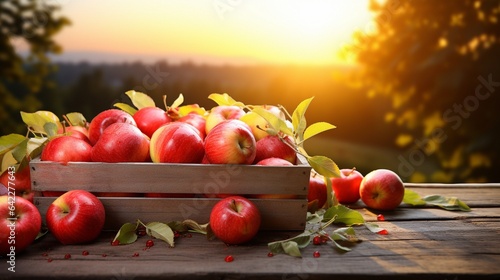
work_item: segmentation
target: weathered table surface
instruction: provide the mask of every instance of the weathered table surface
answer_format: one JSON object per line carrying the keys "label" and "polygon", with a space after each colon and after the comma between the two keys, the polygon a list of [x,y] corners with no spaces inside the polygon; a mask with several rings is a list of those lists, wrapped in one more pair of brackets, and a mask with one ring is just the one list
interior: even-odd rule
{"label": "weathered table surface", "polygon": [[[62,246],[49,234],[39,240],[23,253],[16,257],[15,273],[9,272],[4,258],[0,265],[0,279],[13,278],[33,279],[38,278],[76,278],[133,279],[154,278],[191,279],[195,278],[210,279],[256,278],[301,279],[384,279],[500,279],[500,184],[466,185],[406,185],[421,195],[436,194],[459,197],[472,208],[472,212],[452,212],[433,207],[418,208],[404,205],[393,211],[383,213],[387,221],[381,222],[376,221],[376,214],[381,213],[365,209],[362,204],[356,205],[367,221],[376,222],[389,231],[389,235],[378,235],[361,226],[354,228],[362,242],[350,245],[352,252],[341,252],[329,245],[311,245],[304,249],[302,259],[280,254],[268,258],[267,242],[294,236],[300,232],[261,232],[250,244],[239,246],[227,246],[218,240],[207,240],[202,234],[194,234],[176,239],[176,248],[169,248],[165,243],[158,241],[149,249],[145,250],[146,237],[141,237],[135,244],[111,247],[110,242],[116,232],[103,232],[97,241],[91,244],[74,246]],[[223,260],[228,255],[232,255],[235,261],[227,263]],[[314,258],[312,253],[317,250],[322,254],[319,258]],[[71,259],[65,259],[65,254],[71,254]],[[81,255],[85,249],[90,255]],[[339,227],[333,224],[332,229]]]}

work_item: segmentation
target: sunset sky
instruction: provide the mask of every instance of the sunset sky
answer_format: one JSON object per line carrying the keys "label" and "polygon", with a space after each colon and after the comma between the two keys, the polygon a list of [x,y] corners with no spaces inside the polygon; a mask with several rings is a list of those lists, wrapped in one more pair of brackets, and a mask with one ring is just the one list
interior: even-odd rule
{"label": "sunset sky", "polygon": [[[372,20],[368,8],[368,0],[341,1],[311,0],[307,1],[257,0],[239,0],[167,1],[153,0],[149,1],[47,0],[51,3],[58,3],[62,8],[61,13],[72,20],[72,25],[65,28],[55,39],[63,46],[65,53],[60,59],[74,59],[79,54],[81,59],[109,61],[115,59],[139,59],[146,61],[161,58],[176,60],[191,60],[196,62],[250,64],[258,63],[275,64],[314,64],[326,65],[342,63],[337,54],[338,50],[350,42],[352,32],[357,29],[365,30]],[[88,54],[96,51],[100,54]]]}

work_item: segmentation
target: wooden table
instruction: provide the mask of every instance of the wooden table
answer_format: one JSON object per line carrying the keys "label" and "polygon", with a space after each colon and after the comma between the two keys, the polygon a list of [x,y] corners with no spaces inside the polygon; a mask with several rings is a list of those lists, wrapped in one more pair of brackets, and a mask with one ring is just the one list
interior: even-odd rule
{"label": "wooden table", "polygon": [[[433,207],[412,207],[404,204],[394,211],[383,213],[387,221],[377,223],[376,216],[377,212],[367,210],[360,204],[354,205],[366,220],[375,222],[389,231],[388,235],[374,234],[363,226],[355,227],[357,235],[361,238],[361,242],[351,245],[352,252],[341,252],[329,245],[311,245],[302,250],[303,258],[297,258],[282,254],[268,257],[267,242],[294,236],[301,232],[262,232],[249,244],[242,246],[228,246],[217,240],[208,241],[204,235],[194,234],[176,239],[176,248],[169,248],[164,242],[156,241],[154,246],[145,250],[146,237],[141,237],[135,244],[111,247],[110,243],[116,232],[103,232],[97,241],[91,244],[75,246],[61,246],[49,233],[16,258],[16,273],[8,272],[4,258],[0,265],[0,279],[9,278],[33,279],[38,278],[135,279],[151,278],[166,279],[238,279],[242,278],[285,279],[487,279],[500,279],[500,184],[468,185],[406,185],[421,195],[436,194],[459,197],[472,208],[472,212],[452,212]],[[235,261],[227,263],[223,260],[228,255],[232,255]],[[317,250],[322,254],[319,258],[314,258],[312,253]],[[71,259],[65,259],[65,254],[71,254]],[[81,255],[85,249],[90,255]],[[332,224],[331,229],[340,227]]]}

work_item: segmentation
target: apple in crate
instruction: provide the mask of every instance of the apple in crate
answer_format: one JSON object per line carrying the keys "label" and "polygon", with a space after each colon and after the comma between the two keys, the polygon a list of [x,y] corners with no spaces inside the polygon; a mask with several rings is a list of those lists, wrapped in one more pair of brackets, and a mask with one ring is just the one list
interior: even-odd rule
{"label": "apple in crate", "polygon": [[88,129],[84,127],[80,126],[67,126],[63,128],[61,128],[58,130],[58,134],[64,134],[64,133],[69,136],[70,136],[84,140],[90,144],[90,141],[88,137]]}
{"label": "apple in crate", "polygon": [[91,161],[91,157],[92,147],[87,141],[70,136],[61,136],[51,139],[45,146],[41,154],[40,159],[43,161],[51,161],[60,162],[65,164],[69,162],[87,162]]}
{"label": "apple in crate", "polygon": [[149,161],[149,150],[150,138],[141,132],[139,128],[132,124],[118,122],[110,125],[105,129],[98,140],[92,148],[91,157],[93,162],[144,162]]}
{"label": "apple in crate", "polygon": [[363,179],[363,175],[355,169],[340,169],[340,177],[336,178],[331,178],[332,188],[339,203],[344,204],[352,204],[357,202],[360,198],[360,184]]}
{"label": "apple in crate", "polygon": [[107,127],[114,123],[127,123],[136,126],[136,122],[131,115],[121,110],[117,109],[109,109],[101,112],[93,118],[89,125],[88,132],[88,136],[91,144],[94,145],[100,137],[101,135]]}
{"label": "apple in crate", "polygon": [[360,186],[360,196],[362,201],[370,208],[378,210],[392,210],[400,205],[404,197],[404,185],[400,177],[393,171],[386,169],[378,169],[370,172],[362,179]]}
{"label": "apple in crate", "polygon": [[211,109],[211,110],[207,117],[206,122],[206,126],[205,130],[207,135],[216,125],[224,121],[234,119],[238,119],[245,115],[245,111],[239,107],[235,106],[220,105]]}
{"label": "apple in crate", "polygon": [[41,228],[42,220],[40,213],[33,203],[21,197],[3,195],[5,196],[0,196],[0,255],[3,256],[7,255],[7,263],[12,255],[15,259],[16,255],[28,247],[36,238]]}
{"label": "apple in crate", "polygon": [[267,158],[275,157],[276,158],[281,158],[286,160],[293,164],[295,163],[297,158],[296,151],[292,148],[294,144],[292,140],[289,136],[285,136],[282,140],[278,135],[269,135],[256,142],[256,156],[254,160],[255,163]]}
{"label": "apple in crate", "polygon": [[177,120],[179,122],[183,122],[191,125],[197,129],[200,133],[201,138],[203,139],[206,137],[206,133],[205,129],[206,125],[206,119],[202,116],[196,113],[190,113],[182,117]]}
{"label": "apple in crate", "polygon": [[158,163],[201,163],[204,156],[204,144],[198,130],[191,125],[181,122],[173,122],[161,127],[153,134],[150,144],[150,155],[153,162]]}
{"label": "apple in crate", "polygon": [[145,107],[140,109],[134,113],[133,118],[135,121],[137,126],[143,133],[149,137],[152,137],[153,133],[160,127],[172,121],[168,114],[163,109],[156,107]]}
{"label": "apple in crate", "polygon": [[254,165],[276,166],[293,166],[294,164],[282,158],[271,157],[269,158],[268,158],[261,160]]}
{"label": "apple in crate", "polygon": [[105,209],[102,203],[96,196],[85,190],[71,190],[58,197],[48,208],[46,214],[47,227],[57,240],[66,245],[71,244],[80,244],[90,242],[96,239],[101,232],[105,221]]}
{"label": "apple in crate", "polygon": [[22,197],[32,202],[34,197],[35,193],[31,188],[30,170],[29,166],[24,166],[21,170],[17,169],[14,173],[9,173],[9,169],[6,169],[0,176],[0,195],[8,195],[8,191],[9,183],[10,181],[10,186],[15,189],[15,195]]}
{"label": "apple in crate", "polygon": [[239,196],[231,196],[221,200],[215,204],[210,213],[210,226],[215,236],[219,239],[227,244],[241,244],[249,241],[256,235],[259,230],[261,222],[261,215],[259,210],[256,205],[246,198]]}
{"label": "apple in crate", "polygon": [[321,208],[325,205],[327,198],[327,186],[324,177],[314,172],[311,172],[309,183],[307,199],[309,204],[317,199],[318,207]]}
{"label": "apple in crate", "polygon": [[254,137],[248,126],[244,122],[234,119],[224,121],[215,126],[207,135],[205,139],[205,153],[208,161],[213,164],[252,164],[255,158],[256,152],[256,142]]}

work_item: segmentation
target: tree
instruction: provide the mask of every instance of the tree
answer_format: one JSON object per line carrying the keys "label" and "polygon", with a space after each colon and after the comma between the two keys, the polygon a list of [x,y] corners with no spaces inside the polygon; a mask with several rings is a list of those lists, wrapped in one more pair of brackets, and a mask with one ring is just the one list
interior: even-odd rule
{"label": "tree", "polygon": [[[45,78],[56,69],[50,63],[49,54],[56,54],[61,52],[61,47],[53,40],[53,36],[70,22],[64,17],[56,17],[55,13],[58,7],[34,0],[13,0],[0,2],[0,100],[3,100],[0,104],[0,135],[12,133],[25,133],[25,126],[20,119],[20,111],[32,112],[41,108],[42,104],[37,97],[37,93],[44,88],[53,88],[53,84]],[[28,55],[21,55],[18,46],[26,46]]]}
{"label": "tree", "polygon": [[[392,110],[385,115],[385,121],[399,124],[400,134],[394,142],[403,149],[399,159],[399,173],[411,181],[465,182],[470,181],[500,181],[500,175],[493,167],[500,164],[500,149],[499,140],[500,119],[496,113],[500,107],[500,62],[500,1],[494,0],[437,1],[427,0],[390,0],[379,2],[372,0],[369,8],[377,14],[373,22],[354,35],[355,42],[345,49],[355,55],[360,68],[354,75],[360,85],[372,95],[382,95],[392,99]],[[425,169],[433,161],[438,168]]]}

